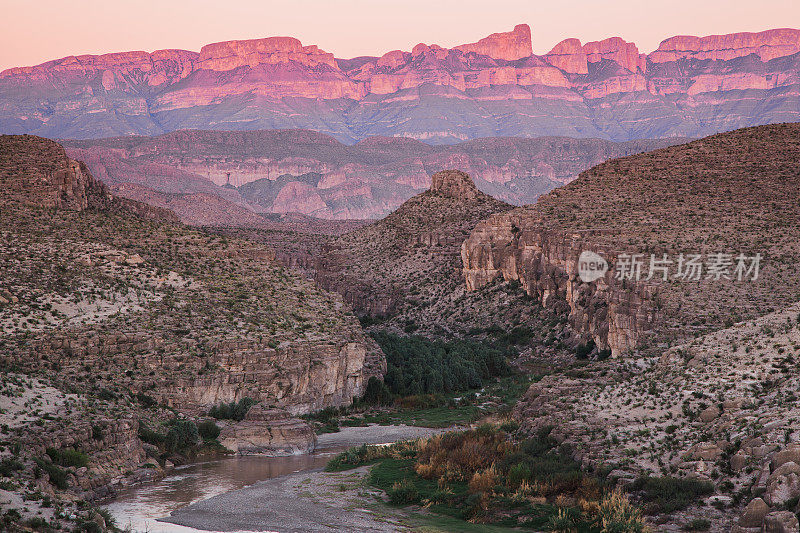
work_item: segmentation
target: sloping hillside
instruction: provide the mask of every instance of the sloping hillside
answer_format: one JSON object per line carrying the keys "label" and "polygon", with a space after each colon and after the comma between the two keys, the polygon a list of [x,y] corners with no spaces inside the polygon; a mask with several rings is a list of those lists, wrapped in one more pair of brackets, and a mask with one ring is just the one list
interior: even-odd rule
{"label": "sloping hillside", "polygon": [[[582,344],[576,345],[577,364],[546,377],[532,386],[517,405],[514,416],[528,435],[546,429],[588,467],[603,467],[644,501],[647,511],[658,516],[659,531],[679,531],[709,519],[711,531],[796,531],[800,442],[796,401],[800,389],[794,371],[800,352],[798,313],[800,273],[797,268],[800,232],[800,123],[743,129],[644,154],[610,161],[584,172],[576,181],[541,198],[536,205],[495,215],[478,225],[462,248],[467,285],[478,293],[496,277],[520,281],[525,290],[546,307],[563,309]],[[608,261],[609,271],[594,280],[581,278],[580,253],[593,251]],[[739,278],[736,269],[740,252],[749,258],[761,254],[757,278],[751,271]],[[628,271],[633,253],[645,254],[641,278],[615,275]],[[647,280],[651,256],[672,259],[664,281],[662,269]],[[705,496],[673,497],[697,482],[706,483]],[[690,254],[701,254],[699,276],[685,276]],[[715,259],[719,253],[730,254],[731,264],[722,265]],[[679,254],[684,254],[683,273],[678,271]],[[692,480],[682,485],[675,477]]]}
{"label": "sloping hillside", "polygon": [[[747,318],[753,318],[784,307],[800,299],[800,270],[796,269],[800,238],[798,187],[800,183],[800,124],[788,124],[749,128],[643,154],[612,160],[584,172],[577,180],[541,198],[535,205],[494,216],[478,225],[462,249],[467,285],[474,289],[495,278],[518,279],[528,292],[542,301],[566,301],[571,305],[570,319],[586,340],[617,353],[698,335]],[[594,250],[605,256],[612,268],[595,283],[581,283],[577,276],[577,259],[582,250]],[[621,254],[641,254],[641,280],[615,280]],[[739,254],[746,255],[745,267],[749,268],[756,254],[760,254],[758,279],[735,280]],[[683,275],[690,256],[701,254],[699,280],[691,276],[677,277],[680,255],[684,254]],[[669,279],[663,282],[663,269],[647,281],[651,255],[660,260],[667,254]],[[733,264],[715,277],[709,266],[720,253]]]}
{"label": "sloping hillside", "polygon": [[[268,432],[267,426],[281,426],[291,415],[348,403],[362,392],[367,379],[384,371],[384,356],[339,297],[282,268],[269,248],[231,238],[211,236],[179,224],[171,212],[116,197],[53,141],[29,136],[1,136],[0,143],[0,363],[3,370],[0,411],[6,442],[0,456],[16,465],[7,473],[17,479],[34,479],[34,470],[68,455],[80,459],[76,469],[72,458],[35,483],[55,499],[93,498],[106,493],[110,480],[125,475],[154,475],[177,449],[157,438],[140,427],[140,421],[155,429],[170,419],[203,415],[218,404],[250,398],[270,413],[246,422],[264,446],[313,446],[313,431],[297,432],[306,443],[283,442],[282,431]],[[138,470],[146,459],[140,438],[150,440],[151,470]],[[29,493],[26,484],[14,494]]]}

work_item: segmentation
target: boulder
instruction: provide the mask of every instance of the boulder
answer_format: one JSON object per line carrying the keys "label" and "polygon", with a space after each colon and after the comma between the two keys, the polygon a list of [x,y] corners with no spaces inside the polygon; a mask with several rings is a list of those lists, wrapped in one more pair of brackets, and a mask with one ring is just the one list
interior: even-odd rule
{"label": "boulder", "polygon": [[771,474],[768,480],[765,498],[766,502],[772,506],[780,506],[791,500],[800,496],[800,465],[793,462],[788,462],[777,469]]}
{"label": "boulder", "polygon": [[756,498],[751,500],[745,508],[738,522],[738,525],[745,528],[750,528],[761,527],[765,517],[769,511],[769,507],[762,498]]}
{"label": "boulder", "polygon": [[730,461],[731,469],[735,472],[739,472],[746,466],[748,459],[747,455],[742,452],[742,450],[740,450],[731,457]]}
{"label": "boulder", "polygon": [[231,425],[223,429],[219,437],[219,441],[223,446],[240,455],[254,455],[283,456],[308,453],[312,452],[316,445],[316,436],[312,428],[304,421],[293,417],[286,411],[279,409],[270,409],[257,405],[252,407],[243,421]]}
{"label": "boulder", "polygon": [[763,529],[763,533],[796,533],[800,532],[800,525],[796,515],[790,511],[776,511],[767,514],[764,520]]}
{"label": "boulder", "polygon": [[142,257],[138,254],[134,254],[129,256],[124,260],[127,265],[134,266],[144,263],[144,261]]}
{"label": "boulder", "polygon": [[714,461],[719,458],[722,453],[720,447],[713,443],[704,442],[706,443],[699,443],[690,448],[689,453],[690,456],[696,459],[707,461]]}
{"label": "boulder", "polygon": [[772,466],[774,470],[789,462],[800,464],[800,444],[790,444],[780,451],[774,454],[772,461]]}
{"label": "boulder", "polygon": [[718,407],[714,406],[710,406],[701,412],[699,416],[700,420],[705,423],[709,423],[719,417],[720,411]]}

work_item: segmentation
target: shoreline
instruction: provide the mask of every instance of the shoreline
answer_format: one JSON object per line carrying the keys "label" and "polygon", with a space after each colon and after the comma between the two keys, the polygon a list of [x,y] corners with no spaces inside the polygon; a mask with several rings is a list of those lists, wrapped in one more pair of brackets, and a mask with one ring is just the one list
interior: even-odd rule
{"label": "shoreline", "polygon": [[[369,467],[338,473],[328,473],[317,467],[261,480],[200,500],[180,505],[167,516],[162,513],[155,512],[147,518],[158,523],[182,526],[202,531],[276,531],[280,533],[299,531],[399,531],[403,525],[394,521],[387,525],[387,511],[402,518],[403,513],[385,507],[379,502],[383,493],[363,486],[363,478]],[[332,458],[338,451],[363,444],[374,445],[426,437],[463,428],[459,426],[444,428],[428,428],[404,425],[345,427],[339,432],[319,435],[317,445],[311,454],[299,454],[291,457],[330,453]]]}

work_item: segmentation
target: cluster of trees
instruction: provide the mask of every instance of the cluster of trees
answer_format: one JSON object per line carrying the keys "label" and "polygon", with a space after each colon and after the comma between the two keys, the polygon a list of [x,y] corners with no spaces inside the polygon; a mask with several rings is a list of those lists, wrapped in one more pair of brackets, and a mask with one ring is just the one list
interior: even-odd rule
{"label": "cluster of trees", "polygon": [[423,394],[453,393],[482,387],[486,381],[492,378],[508,375],[512,372],[508,364],[506,351],[483,343],[467,340],[456,340],[448,341],[430,340],[420,336],[402,337],[383,332],[377,332],[373,336],[387,356],[387,371],[384,382],[392,394],[400,396]]}

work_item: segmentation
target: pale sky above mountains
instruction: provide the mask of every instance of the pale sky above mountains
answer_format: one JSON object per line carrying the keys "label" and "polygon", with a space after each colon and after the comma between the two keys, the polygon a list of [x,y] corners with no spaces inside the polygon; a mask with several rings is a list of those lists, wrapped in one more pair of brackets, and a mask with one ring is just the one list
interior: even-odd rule
{"label": "pale sky above mountains", "polygon": [[800,0],[672,0],[663,3],[638,0],[573,0],[569,1],[505,0],[226,0],[114,0],[59,0],[0,0],[0,70],[15,66],[29,66],[70,55],[176,48],[198,51],[202,45],[219,41],[277,36],[294,36],[306,44],[314,44],[342,59],[363,55],[380,55],[394,49],[410,50],[417,42],[450,46],[475,41],[493,32],[509,31],[519,22],[531,25],[534,53],[543,54],[564,38],[577,37],[583,42],[617,36],[636,43],[642,53],[652,52],[663,39],[675,35],[704,35],[787,27],[800,29]]}

